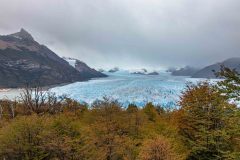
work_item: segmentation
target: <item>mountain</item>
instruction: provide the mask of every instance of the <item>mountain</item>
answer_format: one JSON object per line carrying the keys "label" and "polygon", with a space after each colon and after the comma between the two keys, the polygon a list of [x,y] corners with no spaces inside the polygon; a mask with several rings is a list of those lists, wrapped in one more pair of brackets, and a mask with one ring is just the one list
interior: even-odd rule
{"label": "mountain", "polygon": [[105,70],[101,68],[97,70],[99,71],[97,72],[101,72],[101,73],[105,72]]}
{"label": "mountain", "polygon": [[107,77],[108,76],[100,72],[95,70],[95,69],[89,67],[88,65],[81,61],[77,59],[64,57],[62,58],[65,60],[78,71],[79,71],[82,76],[89,78]]}
{"label": "mountain", "polygon": [[220,71],[220,69],[221,65],[222,65],[229,68],[234,69],[236,69],[240,74],[240,57],[235,57],[237,58],[231,58],[219,63],[214,64],[206,67],[200,70],[193,75],[192,78],[216,78],[216,75],[213,73]]}
{"label": "mountain", "polygon": [[119,70],[119,68],[117,67],[113,67],[115,68],[110,69],[108,72],[112,73],[120,71]]}
{"label": "mountain", "polygon": [[139,69],[130,71],[131,75],[132,74],[144,75],[147,74],[148,70],[147,72],[147,69],[143,68],[144,69]]}
{"label": "mountain", "polygon": [[20,32],[8,35],[4,35],[0,36],[0,88],[8,88],[23,87],[27,85],[33,86],[38,85],[43,86],[59,84],[64,83],[69,83],[73,82],[78,81],[88,80],[88,77],[85,77],[73,67],[68,63],[57,55],[47,47],[36,42],[32,36],[25,30],[21,28]]}
{"label": "mountain", "polygon": [[155,71],[150,72],[149,73],[147,69],[144,68],[139,70],[134,70],[130,71],[130,74],[143,75],[159,75],[159,73]]}
{"label": "mountain", "polygon": [[184,67],[179,69],[171,70],[171,74],[175,76],[191,76],[196,73],[199,69],[198,69],[188,66]]}
{"label": "mountain", "polygon": [[153,72],[151,72],[146,75],[159,75],[159,73],[155,71]]}
{"label": "mountain", "polygon": [[171,73],[177,70],[179,70],[175,67],[169,67],[166,71],[166,72],[170,72]]}

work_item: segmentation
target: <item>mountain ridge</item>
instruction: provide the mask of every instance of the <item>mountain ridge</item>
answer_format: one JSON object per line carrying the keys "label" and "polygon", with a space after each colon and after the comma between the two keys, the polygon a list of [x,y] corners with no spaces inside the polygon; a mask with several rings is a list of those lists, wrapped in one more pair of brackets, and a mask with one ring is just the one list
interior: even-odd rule
{"label": "mountain ridge", "polygon": [[231,69],[236,69],[240,74],[240,57],[231,57],[233,58],[229,58],[221,62],[216,63],[205,67],[197,72],[191,77],[194,78],[217,78],[215,74],[215,73],[220,71],[221,67],[222,66],[223,66],[227,67]]}
{"label": "mountain ridge", "polygon": [[74,58],[67,57],[63,57],[64,61],[65,60],[72,66],[82,74],[80,75],[84,75],[82,76],[89,78],[107,77],[108,76],[100,72],[95,70],[96,69],[91,68],[85,63],[84,62]]}
{"label": "mountain ridge", "polygon": [[171,70],[171,74],[175,76],[190,76],[194,75],[198,70],[199,72],[199,69],[189,66],[185,66],[185,67],[178,69],[173,69]]}
{"label": "mountain ridge", "polygon": [[35,41],[31,34],[26,31],[25,29],[21,29],[19,32],[7,35],[0,35],[0,88],[14,88],[23,87],[27,85],[34,86],[38,85],[43,86],[55,85],[65,83],[70,83],[78,81],[85,81],[91,79],[83,75],[73,67],[46,46],[42,45]]}

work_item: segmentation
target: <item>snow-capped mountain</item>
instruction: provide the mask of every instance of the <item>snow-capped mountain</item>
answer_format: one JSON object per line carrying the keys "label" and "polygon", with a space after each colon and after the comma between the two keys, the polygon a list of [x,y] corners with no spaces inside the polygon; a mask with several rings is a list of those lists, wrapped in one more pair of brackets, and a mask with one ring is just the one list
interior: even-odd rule
{"label": "snow-capped mountain", "polygon": [[95,70],[96,69],[91,68],[85,63],[77,59],[68,57],[64,57],[62,58],[66,61],[78,71],[79,71],[82,76],[89,78],[107,77],[106,75],[100,72]]}

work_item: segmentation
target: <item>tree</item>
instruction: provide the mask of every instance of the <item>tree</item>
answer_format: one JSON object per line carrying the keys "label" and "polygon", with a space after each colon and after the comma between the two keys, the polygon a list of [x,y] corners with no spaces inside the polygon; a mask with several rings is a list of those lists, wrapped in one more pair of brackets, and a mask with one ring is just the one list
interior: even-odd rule
{"label": "tree", "polygon": [[38,114],[42,112],[44,104],[45,104],[46,100],[46,94],[43,89],[44,88],[39,87],[31,88],[27,86],[28,87],[25,87],[23,91],[20,95],[20,98],[22,102],[25,109],[25,112],[29,114],[33,112]]}
{"label": "tree", "polygon": [[91,148],[94,148],[87,142],[89,139],[87,129],[73,117],[68,117],[68,115],[61,114],[54,117],[52,118],[49,125],[49,128],[45,129],[45,132],[41,135],[42,141],[41,147],[45,150],[44,151],[48,153],[48,159],[58,159],[62,160],[69,159],[73,160],[84,159],[88,159],[91,153]]}
{"label": "tree", "polygon": [[63,110],[63,100],[64,102],[67,98],[64,96],[59,96],[61,97],[56,96],[56,94],[46,90],[44,90],[44,88],[37,86],[33,88],[27,87],[26,86],[20,95],[20,101],[22,105],[22,113],[26,115],[29,115],[33,113],[40,114],[48,113],[52,114],[56,114],[62,112]]}
{"label": "tree", "polygon": [[235,105],[229,104],[226,98],[224,97],[211,86],[206,82],[195,85],[188,85],[186,90],[183,94],[180,102],[181,108],[179,112],[181,114],[179,118],[179,130],[184,139],[185,144],[191,149],[188,159],[197,159],[201,160],[208,159],[222,159],[226,158],[231,159],[231,157],[234,153],[234,144],[233,140],[237,134],[234,132],[239,121],[236,116],[237,109]]}
{"label": "tree", "polygon": [[235,69],[231,70],[232,69],[222,66],[220,72],[216,73],[217,76],[223,78],[224,78],[224,80],[219,82],[217,86],[218,90],[230,99],[232,99],[238,101],[240,100],[240,75]]}
{"label": "tree", "polygon": [[72,113],[79,116],[79,117],[83,116],[81,115],[86,112],[87,110],[88,112],[88,105],[86,104],[81,104],[75,100],[68,98],[64,98],[63,104],[64,108],[64,112],[67,112]]}
{"label": "tree", "polygon": [[102,101],[97,101],[93,104],[93,108],[91,112],[91,114],[92,122],[90,122],[93,135],[94,135],[93,142],[95,144],[96,148],[96,159],[102,159],[111,160],[122,159],[124,154],[125,147],[124,147],[127,137],[126,138],[127,132],[127,127],[125,119],[125,115],[120,105],[115,101],[109,100],[110,99],[105,99]]}
{"label": "tree", "polygon": [[41,141],[40,135],[41,135],[47,124],[42,118],[38,118],[37,116],[33,115],[34,116],[16,118],[13,123],[7,126],[2,128],[0,132],[0,157],[3,159],[42,159],[46,157],[47,157],[47,153],[40,147]]}
{"label": "tree", "polygon": [[4,100],[0,100],[0,120],[4,118],[8,119],[12,119],[16,117],[17,113],[17,103],[16,101]]}
{"label": "tree", "polygon": [[127,122],[125,123],[128,123],[128,135],[133,137],[134,138],[139,138],[140,134],[140,130],[143,126],[143,122],[144,120],[143,116],[137,106],[133,104],[130,104],[127,109],[126,112],[127,110]]}
{"label": "tree", "polygon": [[87,130],[77,120],[73,118],[69,118],[67,115],[62,114],[55,116],[41,116],[35,115],[23,116],[15,118],[10,124],[4,127],[0,128],[0,159],[39,159],[39,160],[44,159],[44,160],[57,159],[61,160],[68,159],[74,160],[83,159],[88,159],[91,154],[91,150],[92,146],[87,143],[88,139],[88,135]]}
{"label": "tree", "polygon": [[158,113],[156,109],[152,103],[147,103],[143,109],[143,111],[147,116],[149,121],[155,122],[157,118],[158,114]]}
{"label": "tree", "polygon": [[179,160],[179,158],[177,157],[171,144],[166,138],[159,136],[153,139],[146,140],[141,148],[141,150],[139,155],[139,159],[142,160]]}
{"label": "tree", "polygon": [[[224,80],[218,82],[216,86],[215,86],[220,93],[224,96],[232,103],[232,102],[239,105],[240,103],[240,75],[237,71],[236,69],[231,69],[227,67],[223,66],[221,66],[221,68],[220,72],[217,72],[216,75],[221,78],[224,78]],[[238,144],[237,149],[239,157],[240,157],[240,145],[239,141],[240,133],[240,109],[238,108],[236,113],[236,117],[238,117],[238,123],[235,125],[239,127],[234,131],[237,135],[234,141],[236,145],[237,142]]]}

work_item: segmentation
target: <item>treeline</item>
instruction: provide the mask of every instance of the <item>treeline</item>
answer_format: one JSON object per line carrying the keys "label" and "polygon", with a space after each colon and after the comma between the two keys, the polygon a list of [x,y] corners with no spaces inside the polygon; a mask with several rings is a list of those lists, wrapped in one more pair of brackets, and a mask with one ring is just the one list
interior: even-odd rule
{"label": "treeline", "polygon": [[37,159],[48,160],[52,159],[69,160],[157,160],[240,160],[240,110],[235,104],[230,103],[239,101],[240,87],[240,77],[238,73],[223,67],[218,76],[225,77],[225,80],[220,82],[216,85],[212,85],[207,82],[200,83],[196,85],[188,84],[180,99],[178,109],[167,109],[160,106],[155,106],[151,103],[146,104],[142,109],[131,103],[127,108],[122,107],[118,102],[106,98],[100,101],[96,101],[91,107],[86,104],[81,104],[65,96],[59,97],[51,93],[45,92],[38,87],[33,89],[27,88],[21,95],[18,101],[1,100],[0,105],[0,159],[9,160],[20,160],[25,159],[30,160]]}

